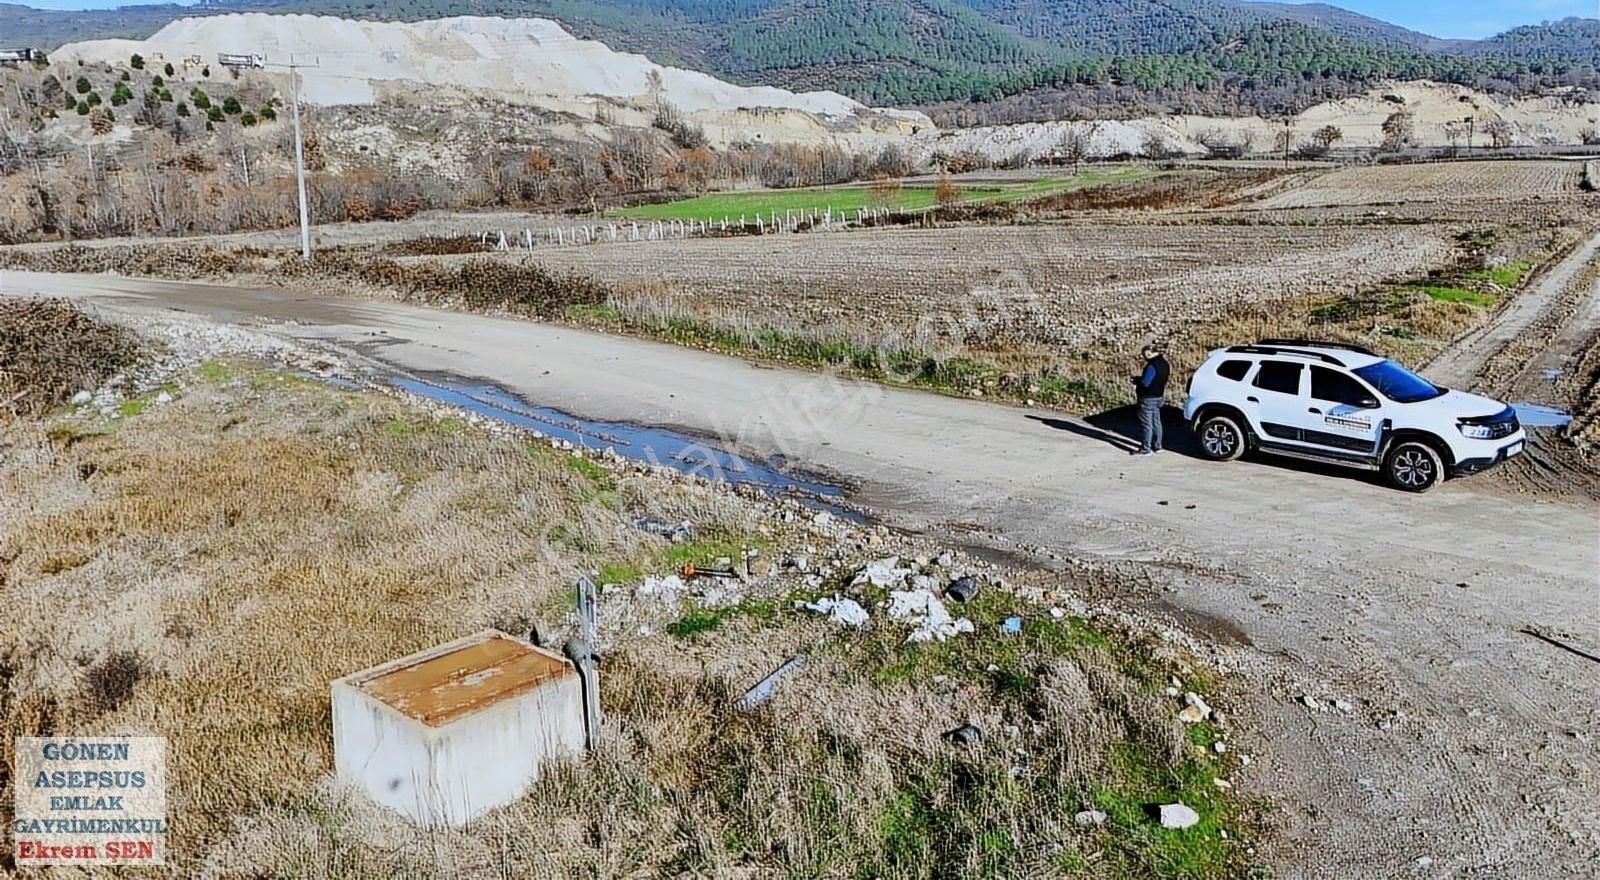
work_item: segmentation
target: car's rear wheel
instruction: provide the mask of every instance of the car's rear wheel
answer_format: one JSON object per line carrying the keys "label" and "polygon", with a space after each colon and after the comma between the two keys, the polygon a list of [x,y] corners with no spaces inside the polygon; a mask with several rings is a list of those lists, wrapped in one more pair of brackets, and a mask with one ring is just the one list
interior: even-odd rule
{"label": "car's rear wheel", "polygon": [[1387,454],[1384,461],[1384,475],[1389,484],[1395,488],[1410,492],[1424,492],[1436,485],[1443,478],[1443,462],[1438,452],[1425,442],[1411,440],[1397,443]]}
{"label": "car's rear wheel", "polygon": [[1196,430],[1199,448],[1203,457],[1215,461],[1231,461],[1239,458],[1246,449],[1246,436],[1240,422],[1233,415],[1213,414],[1203,418],[1198,425]]}

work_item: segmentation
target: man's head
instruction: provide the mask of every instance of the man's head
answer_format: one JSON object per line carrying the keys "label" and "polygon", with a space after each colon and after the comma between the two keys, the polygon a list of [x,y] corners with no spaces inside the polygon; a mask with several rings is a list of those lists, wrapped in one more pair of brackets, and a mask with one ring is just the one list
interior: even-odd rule
{"label": "man's head", "polygon": [[1154,359],[1160,355],[1160,349],[1153,343],[1144,346],[1141,351],[1142,355],[1146,360],[1150,360]]}

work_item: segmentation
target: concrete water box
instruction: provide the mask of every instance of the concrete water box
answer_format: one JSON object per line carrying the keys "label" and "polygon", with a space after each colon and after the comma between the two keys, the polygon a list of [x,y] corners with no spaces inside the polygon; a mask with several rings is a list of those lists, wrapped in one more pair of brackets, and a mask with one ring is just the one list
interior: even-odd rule
{"label": "concrete water box", "polygon": [[376,801],[424,825],[461,825],[493,808],[519,798],[539,776],[546,762],[580,753],[584,745],[584,715],[580,676],[572,664],[562,657],[496,631],[485,631],[359,672],[332,682],[331,692],[336,774],[360,784]]}

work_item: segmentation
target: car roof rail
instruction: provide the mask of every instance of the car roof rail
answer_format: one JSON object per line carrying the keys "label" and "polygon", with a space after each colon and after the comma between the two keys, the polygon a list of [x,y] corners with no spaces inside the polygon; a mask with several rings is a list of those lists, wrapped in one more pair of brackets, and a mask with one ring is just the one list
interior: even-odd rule
{"label": "car roof rail", "polygon": [[1342,367],[1346,366],[1342,361],[1328,354],[1312,351],[1307,351],[1270,345],[1235,345],[1226,350],[1231,353],[1295,357],[1315,360]]}
{"label": "car roof rail", "polygon": [[1256,345],[1269,346],[1314,347],[1344,350],[1371,356],[1378,357],[1376,353],[1366,347],[1353,344],[1330,341],[1283,338],[1268,338],[1257,341]]}

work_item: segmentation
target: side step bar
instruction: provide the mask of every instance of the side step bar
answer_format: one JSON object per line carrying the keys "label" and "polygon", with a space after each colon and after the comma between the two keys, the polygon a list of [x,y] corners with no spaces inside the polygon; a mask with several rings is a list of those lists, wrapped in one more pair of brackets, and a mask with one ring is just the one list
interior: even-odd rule
{"label": "side step bar", "polygon": [[1266,442],[1259,442],[1256,448],[1261,452],[1284,457],[1369,471],[1380,471],[1380,465],[1367,458],[1348,457],[1332,453],[1323,453]]}

